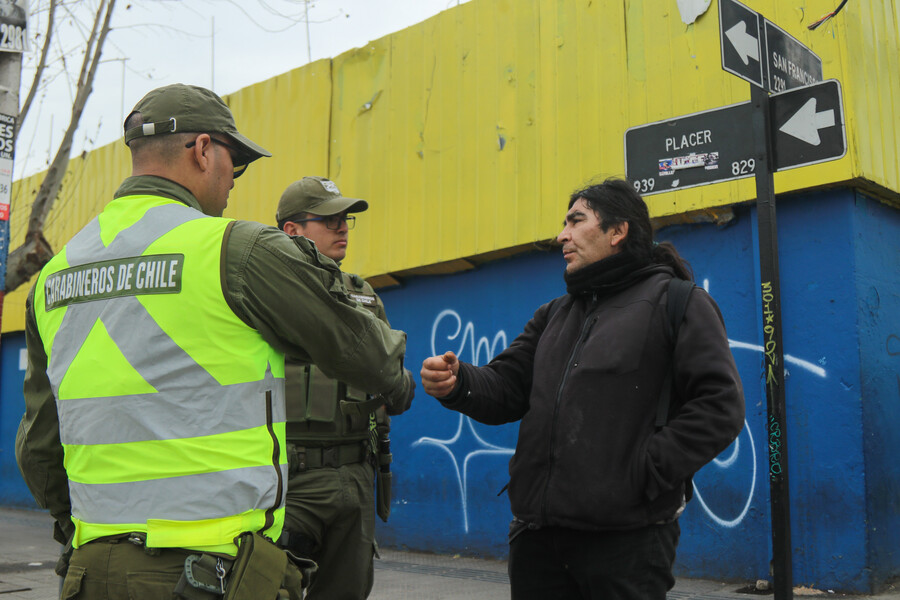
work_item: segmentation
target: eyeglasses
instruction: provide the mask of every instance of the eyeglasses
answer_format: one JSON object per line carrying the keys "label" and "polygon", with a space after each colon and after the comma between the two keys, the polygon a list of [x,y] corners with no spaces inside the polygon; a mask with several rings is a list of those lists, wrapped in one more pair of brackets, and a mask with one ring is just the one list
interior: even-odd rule
{"label": "eyeglasses", "polygon": [[[218,139],[210,137],[210,140],[214,143],[223,146],[231,151],[232,162],[236,161],[238,156],[241,154],[240,150],[234,146]],[[246,170],[249,163],[245,163],[243,164],[233,166],[233,178],[236,179],[242,175]],[[196,145],[196,140],[193,140],[185,145],[185,148],[191,148]]]}
{"label": "eyeglasses", "polygon": [[352,215],[332,215],[328,216],[323,216],[300,219],[288,219],[286,220],[298,223],[303,223],[313,221],[318,222],[322,222],[328,230],[336,230],[340,229],[342,223],[346,222],[348,230],[354,228],[356,217]]}

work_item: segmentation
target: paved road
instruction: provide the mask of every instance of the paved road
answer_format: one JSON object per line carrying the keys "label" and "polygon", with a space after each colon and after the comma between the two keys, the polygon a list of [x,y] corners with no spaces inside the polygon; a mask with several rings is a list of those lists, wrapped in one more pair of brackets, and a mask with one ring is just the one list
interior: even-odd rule
{"label": "paved road", "polygon": [[[370,600],[509,600],[509,590],[505,561],[490,560],[382,549],[380,560],[376,561],[375,584]],[[45,512],[0,508],[0,600],[47,600],[57,597],[58,581],[53,569],[60,547],[51,537],[51,520]],[[702,580],[680,579],[669,595],[669,600],[748,600],[757,597],[736,591],[749,583],[726,583]],[[843,596],[819,592],[818,597],[879,600],[900,600],[900,588],[875,596]],[[801,589],[796,591],[796,597],[806,596]]]}

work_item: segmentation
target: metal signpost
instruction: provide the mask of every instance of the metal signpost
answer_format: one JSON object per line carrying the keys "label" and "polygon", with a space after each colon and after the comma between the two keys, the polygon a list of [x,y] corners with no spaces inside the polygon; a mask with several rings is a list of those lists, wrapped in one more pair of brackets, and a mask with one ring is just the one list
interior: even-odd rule
{"label": "metal signpost", "polygon": [[630,128],[625,133],[626,175],[640,194],[649,195],[752,176],[756,179],[767,422],[774,586],[774,600],[793,599],[790,518],[786,438],[786,418],[776,212],[773,172],[841,158],[847,152],[840,84],[834,80],[822,82],[822,60],[792,36],[736,0],[719,0],[720,38],[723,69],[751,83],[751,101]]}
{"label": "metal signpost", "polygon": [[761,282],[765,388],[767,401],[767,416],[766,429],[768,445],[772,548],[773,555],[771,566],[774,582],[774,600],[789,600],[793,598],[790,517],[790,503],[786,438],[786,408],[784,384],[784,369],[776,213],[773,172],[769,162],[773,154],[771,137],[769,133],[771,120],[768,94],[761,88],[751,87],[751,101],[754,105],[753,127],[754,131],[753,144],[757,160],[762,167],[756,176],[757,212]]}
{"label": "metal signpost", "polygon": [[[801,43],[767,20],[735,0],[720,0],[720,39],[723,69],[750,81],[753,108],[753,142],[758,168],[756,180],[765,376],[772,541],[772,566],[775,600],[793,599],[791,530],[784,375],[776,210],[773,171],[815,162],[803,159],[806,149],[797,150],[795,140],[799,140],[811,148],[816,146],[820,130],[834,125],[834,120],[828,125],[828,111],[818,112],[815,99],[809,107],[801,102],[795,113],[794,93],[785,93],[780,101],[768,94],[809,85],[822,80],[821,60]],[[747,27],[745,38],[755,37],[761,52],[759,60],[764,85],[737,72],[739,65],[732,58],[739,52],[734,41],[742,38],[733,34],[739,26],[728,21],[739,14],[743,24],[754,19],[746,13],[756,14],[756,37],[751,27]],[[742,56],[741,62],[754,66],[750,52]],[[830,115],[834,117],[834,104],[840,105],[839,87]],[[752,46],[748,38],[737,42],[748,49]],[[843,148],[832,159],[843,155]]]}

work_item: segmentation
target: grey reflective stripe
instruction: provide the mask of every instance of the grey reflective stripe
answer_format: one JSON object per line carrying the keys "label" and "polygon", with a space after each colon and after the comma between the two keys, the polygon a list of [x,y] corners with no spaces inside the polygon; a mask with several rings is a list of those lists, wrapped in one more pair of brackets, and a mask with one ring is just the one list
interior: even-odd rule
{"label": "grey reflective stripe", "polygon": [[[55,397],[59,398],[59,384],[99,317],[112,336],[116,325],[125,325],[120,334],[113,338],[131,364],[158,390],[159,373],[165,372],[167,382],[173,372],[189,378],[196,384],[194,376],[213,380],[208,374],[160,329],[135,297],[122,297],[69,306],[54,339],[47,371]],[[186,206],[169,204],[150,208],[135,224],[118,233],[108,247],[103,244],[99,222],[96,217],[66,245],[66,257],[69,267],[102,260],[141,255],[158,238],[179,226],[199,218],[207,218],[202,213]],[[142,357],[145,368],[150,356],[167,356],[166,364],[156,364],[145,373],[130,360],[135,356]],[[160,342],[167,347],[152,352],[146,352],[150,341]],[[139,327],[149,325],[149,329],[142,333]]]}
{"label": "grey reflective stripe", "polygon": [[269,376],[262,381],[199,389],[195,388],[176,390],[162,394],[125,395],[106,398],[69,399],[58,402],[61,442],[67,445],[110,444],[159,439],[160,431],[164,431],[167,439],[180,439],[198,436],[198,423],[202,424],[202,435],[213,435],[267,425],[265,395],[266,391],[273,392],[273,421],[282,423],[285,419],[280,382],[273,377]]}
{"label": "grey reflective stripe", "polygon": [[66,257],[69,266],[127,256],[137,256],[143,254],[150,245],[163,235],[183,224],[201,218],[209,218],[198,211],[179,203],[152,207],[135,223],[119,232],[108,246],[103,244],[98,218],[93,219],[89,224],[73,237],[66,247]]}
{"label": "grey reflective stripe", "polygon": [[53,343],[53,350],[47,372],[55,395],[59,399],[58,386],[97,320],[101,320],[109,334],[127,360],[144,379],[158,391],[172,391],[188,386],[219,386],[216,380],[167,335],[151,317],[142,303],[135,297],[116,298],[69,306],[60,328]]}
{"label": "grey reflective stripe", "polygon": [[[216,473],[194,475],[170,479],[160,479],[117,484],[82,484],[70,481],[69,488],[74,517],[87,523],[145,523],[148,519],[197,520],[223,518],[255,509],[264,510],[271,508],[276,499],[277,489],[273,484],[275,477],[272,465],[257,467],[251,467]],[[281,465],[283,481],[287,481],[287,465]],[[208,499],[204,501],[191,501],[191,499]]]}

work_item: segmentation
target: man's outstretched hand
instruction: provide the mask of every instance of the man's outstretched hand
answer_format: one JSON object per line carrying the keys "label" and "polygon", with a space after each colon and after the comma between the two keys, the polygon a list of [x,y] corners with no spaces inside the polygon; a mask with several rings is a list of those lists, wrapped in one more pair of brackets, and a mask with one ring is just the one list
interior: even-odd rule
{"label": "man's outstretched hand", "polygon": [[448,351],[442,355],[430,357],[424,360],[420,374],[424,390],[430,395],[436,398],[446,397],[452,393],[456,385],[459,362],[454,352]]}

